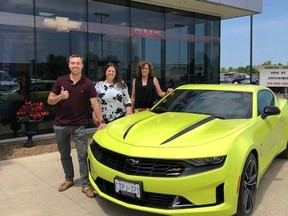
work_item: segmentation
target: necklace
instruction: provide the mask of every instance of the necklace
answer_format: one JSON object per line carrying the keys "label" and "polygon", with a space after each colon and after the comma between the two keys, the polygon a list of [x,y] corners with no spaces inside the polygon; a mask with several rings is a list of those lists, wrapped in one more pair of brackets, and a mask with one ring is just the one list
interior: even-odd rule
{"label": "necklace", "polygon": [[103,84],[111,88],[112,86],[113,88],[114,84],[113,82],[107,82],[106,80],[102,83],[105,83]]}

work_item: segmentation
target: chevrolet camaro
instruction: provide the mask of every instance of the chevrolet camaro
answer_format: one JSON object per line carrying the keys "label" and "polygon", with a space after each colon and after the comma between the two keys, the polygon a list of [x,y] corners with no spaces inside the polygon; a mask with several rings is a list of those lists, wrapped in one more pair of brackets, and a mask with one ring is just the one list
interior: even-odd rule
{"label": "chevrolet camaro", "polygon": [[276,96],[268,87],[252,85],[206,84],[189,84],[178,87],[170,94],[163,98],[149,110],[132,114],[112,122],[104,129],[96,132],[88,148],[88,155],[89,179],[93,187],[101,197],[128,208],[163,215],[208,216],[251,215],[255,204],[256,192],[261,178],[275,157],[288,158],[288,108],[287,99]]}

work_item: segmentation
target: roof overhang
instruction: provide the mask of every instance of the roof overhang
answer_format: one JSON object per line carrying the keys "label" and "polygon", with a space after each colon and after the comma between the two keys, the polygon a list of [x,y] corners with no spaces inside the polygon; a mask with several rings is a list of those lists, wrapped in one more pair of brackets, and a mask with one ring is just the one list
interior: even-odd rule
{"label": "roof overhang", "polygon": [[262,12],[262,0],[261,0],[259,4],[261,4],[260,10],[255,10],[237,7],[230,6],[226,4],[216,3],[222,1],[218,0],[220,1],[197,0],[133,0],[134,2],[138,2],[155,5],[167,7],[186,11],[199,13],[206,14],[219,17],[223,20],[223,19],[227,19],[246,16],[257,14]]}

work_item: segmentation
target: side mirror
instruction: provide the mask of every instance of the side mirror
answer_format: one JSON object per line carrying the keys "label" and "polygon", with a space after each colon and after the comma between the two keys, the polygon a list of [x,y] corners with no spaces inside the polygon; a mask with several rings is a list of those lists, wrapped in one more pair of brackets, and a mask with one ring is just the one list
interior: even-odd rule
{"label": "side mirror", "polygon": [[264,119],[268,116],[273,115],[277,115],[281,112],[279,108],[275,106],[266,106],[264,109],[264,111],[262,115],[261,114],[262,119]]}

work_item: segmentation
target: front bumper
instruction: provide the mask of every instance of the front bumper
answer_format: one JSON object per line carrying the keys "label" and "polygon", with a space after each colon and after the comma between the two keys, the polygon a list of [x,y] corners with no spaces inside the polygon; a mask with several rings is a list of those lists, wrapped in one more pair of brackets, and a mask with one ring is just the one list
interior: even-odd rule
{"label": "front bumper", "polygon": [[[207,216],[211,215],[218,216],[232,215],[236,212],[237,200],[237,185],[238,177],[231,176],[231,166],[228,159],[221,168],[192,175],[164,178],[166,177],[158,177],[131,175],[112,169],[96,160],[89,145],[88,152],[89,179],[92,185],[99,195],[111,201],[126,207],[137,210],[166,215],[195,215],[199,216],[203,215]],[[114,183],[115,176],[116,177],[129,181],[141,182],[143,188],[141,200],[116,193]],[[229,175],[227,170],[230,170]]]}

